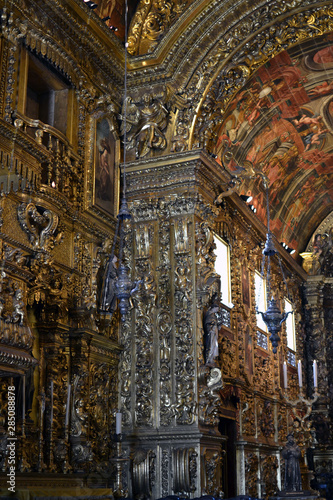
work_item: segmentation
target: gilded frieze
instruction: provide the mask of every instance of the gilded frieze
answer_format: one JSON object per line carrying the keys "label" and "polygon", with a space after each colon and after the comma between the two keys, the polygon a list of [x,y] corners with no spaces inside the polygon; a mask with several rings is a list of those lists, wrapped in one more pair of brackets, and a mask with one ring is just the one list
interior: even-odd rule
{"label": "gilded frieze", "polygon": [[[107,72],[109,77],[108,81],[110,89],[114,90],[115,82],[119,83],[120,66],[116,56],[110,65],[107,59],[101,57],[104,45],[91,29],[90,36],[86,37],[86,31],[83,27],[82,19],[77,19],[66,4],[62,5],[60,17],[57,5],[48,4],[46,15],[45,8],[35,16],[35,6],[25,3],[19,11],[28,14],[28,18],[22,17],[13,19],[13,13],[9,14],[5,11],[2,17],[2,31],[5,37],[17,43],[20,39],[24,39],[27,47],[48,60],[78,87],[83,86],[89,87],[93,94],[96,90],[92,84],[88,84],[86,75],[95,74],[95,86],[103,84],[103,78]],[[106,36],[104,41],[116,52],[118,43]],[[85,58],[86,51],[91,51],[91,58]],[[99,67],[100,72],[95,72],[96,63]],[[51,25],[49,19],[53,19]],[[16,17],[19,12],[15,12]]]}

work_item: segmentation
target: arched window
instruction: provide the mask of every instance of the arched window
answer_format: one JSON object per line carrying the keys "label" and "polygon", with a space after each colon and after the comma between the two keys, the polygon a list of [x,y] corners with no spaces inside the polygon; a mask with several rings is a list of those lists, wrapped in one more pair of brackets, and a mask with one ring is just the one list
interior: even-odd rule
{"label": "arched window", "polygon": [[[296,352],[296,344],[295,325],[294,314],[293,312],[290,314],[288,314],[285,324],[286,324],[287,343],[287,347],[292,350]],[[291,302],[287,299],[285,297],[284,302],[285,313],[292,311],[292,306]]]}
{"label": "arched window", "polygon": [[221,285],[222,303],[228,307],[232,307],[231,296],[231,283],[230,260],[230,250],[229,246],[223,239],[218,236],[214,234],[214,241],[216,245],[216,255],[215,268],[216,272],[220,275],[221,279]]}

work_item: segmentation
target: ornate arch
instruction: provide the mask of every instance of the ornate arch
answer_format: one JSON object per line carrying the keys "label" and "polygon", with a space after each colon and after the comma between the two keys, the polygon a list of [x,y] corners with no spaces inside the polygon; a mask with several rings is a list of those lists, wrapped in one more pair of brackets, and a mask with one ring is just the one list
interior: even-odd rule
{"label": "ornate arch", "polygon": [[[190,105],[179,111],[175,122],[174,137],[182,135],[184,126],[190,127],[190,134],[183,149],[205,148],[209,150],[211,142],[214,138],[214,130],[228,104],[239,90],[244,86],[256,70],[279,53],[301,42],[332,32],[333,28],[333,10],[330,2],[315,3],[294,1],[289,3],[281,2],[273,6],[270,2],[253,11],[224,33],[209,53],[194,70],[184,90]],[[251,37],[247,35],[253,33]]]}

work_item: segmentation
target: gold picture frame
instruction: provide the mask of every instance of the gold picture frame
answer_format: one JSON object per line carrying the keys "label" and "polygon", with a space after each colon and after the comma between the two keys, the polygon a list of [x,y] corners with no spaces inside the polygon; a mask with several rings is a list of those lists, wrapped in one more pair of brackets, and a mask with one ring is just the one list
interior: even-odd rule
{"label": "gold picture frame", "polygon": [[120,153],[120,141],[115,122],[115,117],[111,114],[101,112],[90,115],[89,138],[89,155],[86,160],[86,175],[85,206],[87,210],[95,216],[105,220],[113,219],[117,215],[119,207],[119,175]]}
{"label": "gold picture frame", "polygon": [[119,163],[119,158],[117,158],[118,142],[114,132],[113,119],[106,115],[103,115],[96,119],[95,128],[94,153],[94,207],[105,212],[109,215],[115,216],[117,208],[118,178],[117,174]]}

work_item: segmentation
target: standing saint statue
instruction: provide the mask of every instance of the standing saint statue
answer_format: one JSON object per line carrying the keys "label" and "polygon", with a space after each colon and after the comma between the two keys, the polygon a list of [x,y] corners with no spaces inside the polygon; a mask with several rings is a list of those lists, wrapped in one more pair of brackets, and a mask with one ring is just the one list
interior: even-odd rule
{"label": "standing saint statue", "polygon": [[203,321],[204,335],[204,358],[206,366],[215,366],[215,358],[219,356],[218,337],[218,331],[220,326],[222,322],[222,312],[219,294],[214,293],[212,297],[210,306],[204,315]]}
{"label": "standing saint statue", "polygon": [[287,492],[294,492],[302,490],[301,477],[299,459],[301,456],[301,452],[299,447],[295,442],[293,434],[287,434],[287,442],[282,452],[282,456],[285,460],[285,477],[284,490]]}

